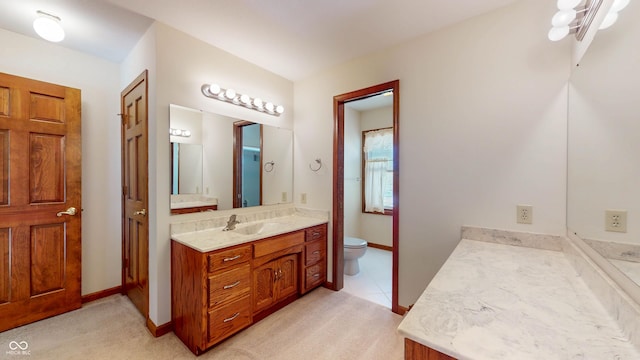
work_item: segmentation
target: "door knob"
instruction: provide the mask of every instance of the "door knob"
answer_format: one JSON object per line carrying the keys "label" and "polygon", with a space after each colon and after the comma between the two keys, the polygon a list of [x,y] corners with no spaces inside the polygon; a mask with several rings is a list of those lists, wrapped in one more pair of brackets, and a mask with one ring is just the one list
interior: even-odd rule
{"label": "door knob", "polygon": [[61,217],[63,215],[69,215],[71,216],[76,215],[77,211],[78,210],[74,207],[69,207],[66,211],[62,211],[57,213],[56,215],[57,217]]}
{"label": "door knob", "polygon": [[146,213],[146,209],[144,209],[134,212],[134,215],[139,215],[146,216],[147,212]]}

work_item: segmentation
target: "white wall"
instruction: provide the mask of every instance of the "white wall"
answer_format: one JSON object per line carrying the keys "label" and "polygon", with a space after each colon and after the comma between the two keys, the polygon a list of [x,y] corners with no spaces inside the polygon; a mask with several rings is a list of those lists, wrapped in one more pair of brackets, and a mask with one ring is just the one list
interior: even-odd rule
{"label": "white wall", "polygon": [[[568,214],[567,227],[583,238],[633,243],[640,243],[640,197],[638,155],[640,151],[640,124],[638,120],[640,91],[640,83],[636,76],[630,75],[637,73],[640,49],[637,45],[640,38],[640,23],[636,20],[640,14],[640,3],[632,2],[620,14],[620,18],[611,28],[598,32],[585,56],[572,73],[569,100]],[[627,233],[605,232],[604,213],[606,209],[627,210]]]}
{"label": "white wall", "polygon": [[344,232],[345,236],[360,237],[362,203],[361,184],[361,176],[362,146],[360,121],[362,113],[345,105],[344,110],[344,208]]}
{"label": "white wall", "polygon": [[[170,222],[170,152],[168,131],[169,127],[169,105],[174,104],[232,117],[291,129],[293,125],[293,83],[221,50],[213,47],[161,23],[154,23],[150,29],[122,65],[123,81],[129,84],[145,67],[149,69],[149,219],[150,223],[149,252],[149,290],[150,294],[149,317],[157,326],[171,321],[170,250],[169,226]],[[285,106],[285,113],[279,118],[231,104],[203,97],[200,89],[202,84],[216,82],[224,88],[232,87],[237,91]],[[190,218],[188,214],[180,219]]]}
{"label": "white wall", "polygon": [[50,43],[0,29],[0,67],[2,72],[33,79],[81,89],[82,109],[82,295],[84,295],[121,285],[121,276],[120,177],[120,144],[119,91],[119,69],[117,64],[113,63]]}
{"label": "white wall", "polygon": [[191,132],[191,136],[188,137],[169,135],[170,142],[193,144],[203,144],[202,135],[203,137],[203,114],[201,111],[188,108],[177,105],[170,105],[170,127],[175,129],[188,130]]}
{"label": "white wall", "polygon": [[[308,193],[309,207],[331,209],[332,190],[333,96],[400,78],[400,227],[399,302],[401,306],[412,305],[459,241],[461,225],[470,225],[555,234],[565,234],[566,166],[566,105],[570,55],[569,43],[552,43],[545,38],[555,9],[538,0],[525,0],[504,8],[422,37],[390,49],[329,69],[295,84],[295,130],[296,142],[295,191]],[[533,204],[534,225],[517,225],[515,219],[516,204]],[[325,172],[312,173],[306,165],[316,156],[325,160]]]}

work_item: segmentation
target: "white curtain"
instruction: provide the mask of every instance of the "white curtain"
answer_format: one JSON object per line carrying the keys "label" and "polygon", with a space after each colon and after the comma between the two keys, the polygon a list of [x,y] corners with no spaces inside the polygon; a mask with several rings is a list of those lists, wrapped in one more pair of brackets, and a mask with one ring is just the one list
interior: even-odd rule
{"label": "white curtain", "polygon": [[387,185],[386,182],[388,177],[386,175],[392,165],[393,157],[393,128],[366,132],[364,144],[365,170],[365,211],[384,213],[384,190]]}

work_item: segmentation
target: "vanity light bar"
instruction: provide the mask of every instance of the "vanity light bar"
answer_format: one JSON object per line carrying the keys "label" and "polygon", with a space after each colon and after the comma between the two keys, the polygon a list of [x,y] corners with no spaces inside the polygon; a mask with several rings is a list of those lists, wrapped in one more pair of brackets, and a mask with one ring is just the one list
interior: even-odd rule
{"label": "vanity light bar", "polygon": [[284,107],[281,105],[275,105],[271,102],[266,102],[259,98],[253,98],[245,94],[239,94],[231,88],[225,89],[216,84],[202,84],[201,89],[204,96],[244,107],[276,116],[280,116],[284,111]]}
{"label": "vanity light bar", "polygon": [[174,136],[185,137],[189,137],[191,136],[191,132],[188,130],[178,129],[174,128],[170,128],[170,135]]}

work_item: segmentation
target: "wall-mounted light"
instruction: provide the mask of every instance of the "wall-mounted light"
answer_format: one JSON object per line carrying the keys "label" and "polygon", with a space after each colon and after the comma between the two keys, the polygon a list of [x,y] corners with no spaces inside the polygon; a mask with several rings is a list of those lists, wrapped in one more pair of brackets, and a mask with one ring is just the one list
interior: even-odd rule
{"label": "wall-mounted light", "polygon": [[191,136],[191,132],[188,130],[178,129],[174,128],[170,128],[170,135],[174,136],[185,137],[189,137]]}
{"label": "wall-mounted light", "polygon": [[[558,11],[553,17],[551,22],[552,27],[548,34],[548,38],[552,41],[557,41],[561,40],[571,33],[575,33],[576,38],[579,42],[583,39],[596,14],[604,0],[586,0],[583,6],[579,6],[584,0],[557,0]],[[628,5],[629,0],[614,0],[609,12],[598,29],[605,29],[615,23],[618,17],[618,12]]]}
{"label": "wall-mounted light", "polygon": [[61,19],[54,15],[39,10],[35,13],[39,16],[33,21],[33,27],[37,34],[44,39],[53,42],[59,42],[63,40],[65,36],[65,32],[60,23]]}
{"label": "wall-mounted light", "polygon": [[222,101],[228,102],[237,105],[276,116],[280,116],[284,111],[284,107],[281,105],[276,105],[271,102],[265,102],[259,98],[253,98],[245,94],[239,94],[233,89],[224,89],[216,84],[202,84],[201,89],[204,96]]}

